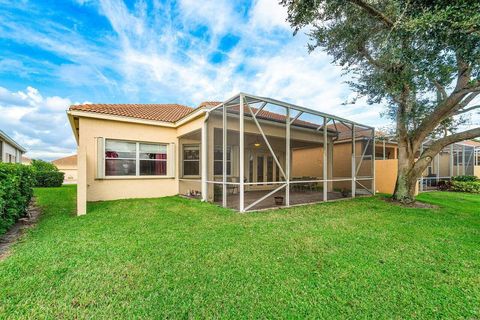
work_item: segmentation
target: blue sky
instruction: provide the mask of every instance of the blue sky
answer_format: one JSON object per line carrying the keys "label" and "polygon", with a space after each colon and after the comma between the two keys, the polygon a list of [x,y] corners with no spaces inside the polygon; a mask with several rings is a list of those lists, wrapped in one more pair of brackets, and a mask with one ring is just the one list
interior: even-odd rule
{"label": "blue sky", "polygon": [[178,103],[194,106],[205,100],[222,100],[240,91],[277,98],[379,127],[383,126],[388,122],[380,117],[381,106],[368,106],[361,101],[355,105],[342,105],[352,94],[341,75],[341,70],[330,63],[330,58],[320,51],[308,54],[306,44],[308,39],[305,34],[292,35],[292,31],[286,22],[286,11],[274,0],[240,1],[217,0],[213,1],[184,0],[178,1],[67,0],[10,1],[0,0],[0,128],[29,150],[28,155],[35,158],[51,159],[74,153],[76,146],[64,112],[70,104],[90,102],[115,103]]}

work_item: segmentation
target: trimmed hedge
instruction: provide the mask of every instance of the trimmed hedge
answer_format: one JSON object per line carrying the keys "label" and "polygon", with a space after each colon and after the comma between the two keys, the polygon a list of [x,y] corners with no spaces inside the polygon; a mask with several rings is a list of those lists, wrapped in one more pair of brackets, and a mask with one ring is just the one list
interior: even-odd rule
{"label": "trimmed hedge", "polygon": [[36,186],[39,187],[58,187],[62,186],[64,179],[64,174],[63,172],[55,171],[37,171],[35,172],[36,182]]}
{"label": "trimmed hedge", "polygon": [[460,176],[455,176],[451,178],[452,181],[467,182],[477,181],[479,179],[476,176],[464,175]]}
{"label": "trimmed hedge", "polygon": [[33,160],[31,165],[33,169],[35,175],[36,181],[36,187],[58,187],[62,186],[64,179],[64,172],[59,172],[57,167],[53,164],[42,160]]}
{"label": "trimmed hedge", "polygon": [[452,181],[451,183],[450,190],[460,192],[476,193],[480,193],[480,181]]}
{"label": "trimmed hedge", "polygon": [[20,164],[0,163],[0,234],[5,233],[11,225],[15,223],[17,219],[21,217],[25,213],[32,196],[33,196],[33,187],[35,184],[35,178],[32,168],[28,166]]}

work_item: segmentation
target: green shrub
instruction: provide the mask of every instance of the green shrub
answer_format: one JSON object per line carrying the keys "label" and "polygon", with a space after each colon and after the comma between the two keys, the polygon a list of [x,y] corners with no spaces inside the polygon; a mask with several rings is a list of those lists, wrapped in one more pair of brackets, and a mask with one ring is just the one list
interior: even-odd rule
{"label": "green shrub", "polygon": [[476,193],[480,193],[480,181],[452,181],[451,184],[451,190],[454,191],[461,192]]}
{"label": "green shrub", "polygon": [[64,172],[59,172],[57,167],[53,164],[42,160],[32,160],[31,165],[35,174],[36,182],[36,187],[60,187],[64,180]]}
{"label": "green shrub", "polygon": [[467,182],[473,181],[477,181],[479,179],[475,176],[466,175],[463,175],[459,176],[455,176],[451,178],[452,181]]}
{"label": "green shrub", "polygon": [[55,171],[37,171],[35,172],[36,182],[36,186],[39,187],[58,187],[62,186],[64,179],[64,174],[63,172]]}
{"label": "green shrub", "polygon": [[35,183],[35,179],[33,171],[31,167],[20,164],[0,163],[0,234],[2,234],[20,217],[24,214],[27,208],[33,194],[33,187]]}
{"label": "green shrub", "polygon": [[33,159],[31,163],[31,165],[35,172],[36,171],[58,171],[58,168],[53,164],[52,163],[41,160]]}

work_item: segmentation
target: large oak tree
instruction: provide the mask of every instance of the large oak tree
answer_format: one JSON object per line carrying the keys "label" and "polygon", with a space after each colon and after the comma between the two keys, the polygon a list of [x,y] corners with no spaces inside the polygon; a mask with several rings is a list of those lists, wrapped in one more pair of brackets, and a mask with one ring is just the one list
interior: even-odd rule
{"label": "large oak tree", "polygon": [[[480,106],[471,104],[480,93],[480,1],[423,0],[282,0],[281,4],[288,8],[288,20],[296,32],[303,28],[308,28],[311,39],[309,50],[322,49],[332,56],[334,62],[342,66],[351,76],[350,86],[361,96],[367,97],[370,103],[384,102],[388,107],[386,114],[395,121],[398,143],[398,175],[394,198],[403,202],[410,202],[414,200],[416,182],[436,154],[449,144],[480,136],[480,127],[461,132],[457,130],[459,121],[468,113],[477,112]],[[421,144],[428,139],[432,143],[421,153]]]}

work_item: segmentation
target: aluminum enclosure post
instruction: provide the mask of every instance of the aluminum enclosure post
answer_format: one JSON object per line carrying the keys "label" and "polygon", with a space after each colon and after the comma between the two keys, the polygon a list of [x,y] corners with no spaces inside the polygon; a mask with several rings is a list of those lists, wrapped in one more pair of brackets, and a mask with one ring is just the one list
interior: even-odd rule
{"label": "aluminum enclosure post", "polygon": [[208,145],[207,147],[208,141],[208,123],[207,125],[208,117],[207,113],[207,117],[204,121],[201,132],[201,142],[202,140],[201,149],[201,187],[202,201],[208,201],[208,182],[207,184],[208,176],[207,178],[208,172]]}
{"label": "aluminum enclosure post", "polygon": [[240,98],[239,122],[239,136],[240,134],[239,141],[239,146],[240,150],[239,151],[240,155],[239,164],[240,168],[239,169],[239,176],[240,181],[239,192],[239,202],[240,200],[239,206],[240,212],[244,212],[244,181],[245,177],[244,172],[244,119],[244,97],[241,93]]}
{"label": "aluminum enclosure post", "polygon": [[351,170],[351,180],[352,178],[351,184],[351,188],[352,198],[355,198],[356,194],[356,148],[355,133],[355,124],[352,124],[352,151]]}
{"label": "aluminum enclosure post", "polygon": [[291,153],[290,146],[291,148],[290,139],[290,109],[288,106],[286,109],[286,162],[285,171],[286,181],[285,200],[285,204],[287,207],[290,206],[290,169]]}
{"label": "aluminum enclosure post", "polygon": [[372,151],[372,178],[373,176],[372,185],[372,192],[374,196],[376,193],[376,180],[375,182],[376,174],[375,172],[376,168],[376,162],[375,164],[376,158],[375,152],[376,142],[375,130],[373,127],[372,132],[373,137],[372,138],[373,142]]}
{"label": "aluminum enclosure post", "polygon": [[454,174],[453,170],[454,162],[454,153],[453,144],[451,144],[450,147],[450,151],[449,168],[449,174],[451,178]]}
{"label": "aluminum enclosure post", "polygon": [[328,201],[328,154],[327,156],[328,151],[327,144],[328,144],[327,129],[327,119],[328,118],[324,117],[323,130],[323,201]]}
{"label": "aluminum enclosure post", "polygon": [[[422,171],[420,179],[420,192],[423,192],[424,187],[423,184],[424,181],[423,176],[424,173]],[[423,143],[422,141],[420,148],[420,157],[422,156],[423,152]]]}
{"label": "aluminum enclosure post", "polygon": [[227,147],[227,124],[226,107],[224,104],[223,109],[223,116],[222,121],[223,125],[222,136],[222,205],[223,207],[227,207],[227,184],[226,186],[227,178],[227,153],[226,155]]}

